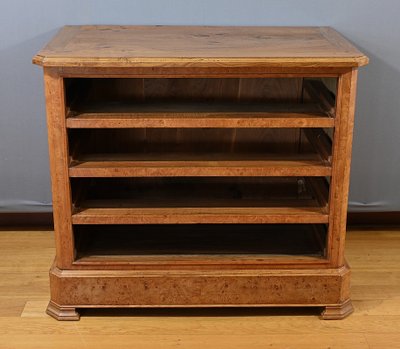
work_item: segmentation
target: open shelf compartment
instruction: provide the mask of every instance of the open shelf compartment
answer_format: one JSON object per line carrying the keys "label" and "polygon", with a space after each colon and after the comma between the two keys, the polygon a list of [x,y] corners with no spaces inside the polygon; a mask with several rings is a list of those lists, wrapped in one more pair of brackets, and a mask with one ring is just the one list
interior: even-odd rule
{"label": "open shelf compartment", "polygon": [[73,224],[150,224],[247,223],[253,224],[276,223],[327,223],[329,218],[328,213],[328,186],[326,178],[278,177],[176,177],[174,178],[126,178],[112,179],[106,178],[84,179],[73,179],[72,184],[74,199],[74,212],[72,218]]}
{"label": "open shelf compartment", "polygon": [[312,128],[300,129],[215,129],[211,128],[199,129],[137,129],[82,129],[69,131],[70,157],[69,176],[74,177],[142,177],[151,176],[155,177],[172,176],[331,176],[331,167],[332,141],[325,130]]}
{"label": "open shelf compartment", "polygon": [[70,78],[66,80],[67,102],[67,128],[180,128],[213,127],[219,128],[292,127],[334,127],[335,95],[327,86],[336,86],[336,79],[313,80],[298,78],[184,78],[186,79],[174,78],[117,79],[113,78],[99,79],[74,79]]}
{"label": "open shelf compartment", "polygon": [[170,264],[180,265],[185,264],[204,264],[217,263],[222,266],[240,263],[260,264],[272,262],[285,263],[326,261],[326,247],[327,235],[325,225],[308,225],[304,224],[286,225],[223,225],[198,224],[194,225],[97,225],[74,225],[74,232],[76,251],[75,265],[87,265],[107,262],[107,265],[120,264],[142,265],[151,264],[163,265]]}

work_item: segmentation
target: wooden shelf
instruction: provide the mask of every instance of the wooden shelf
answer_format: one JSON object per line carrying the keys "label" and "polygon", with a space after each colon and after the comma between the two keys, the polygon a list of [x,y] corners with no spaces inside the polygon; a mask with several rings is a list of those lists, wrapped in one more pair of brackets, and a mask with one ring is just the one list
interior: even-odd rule
{"label": "wooden shelf", "polygon": [[68,112],[66,124],[68,128],[201,128],[205,127],[222,128],[277,128],[316,127],[329,128],[334,126],[334,120],[319,104],[305,103],[280,104],[272,103],[205,102],[201,103],[191,102],[153,102],[146,103],[120,102],[110,103],[81,103]]}
{"label": "wooden shelf", "polygon": [[[206,264],[230,265],[240,262],[248,263],[269,263],[273,262],[288,263],[309,263],[318,261],[325,262],[325,250],[326,230],[323,226],[299,225],[294,224],[290,226],[276,225],[197,225],[160,225],[74,226],[77,255],[75,265],[94,265],[105,262],[109,265],[121,265],[125,264],[138,266],[152,265],[156,264],[160,266],[165,265]],[[91,238],[96,235],[96,239]]]}
{"label": "wooden shelf", "polygon": [[[232,223],[249,223],[258,224],[281,223],[328,223],[328,213],[322,208],[304,207],[304,208],[277,206],[279,207],[261,208],[215,208],[211,209],[205,208],[189,208],[185,207],[167,208],[81,208],[77,213],[73,214],[72,219],[73,224],[144,224],[148,223],[155,224],[179,224]],[[310,202],[307,204],[312,204],[315,202]]]}
{"label": "wooden shelf", "polygon": [[[327,223],[329,218],[326,203],[321,202],[321,196],[315,196],[307,189],[307,184],[304,180],[295,178],[243,178],[223,178],[187,178],[122,180],[96,179],[89,185],[78,180],[76,187],[82,186],[86,188],[86,193],[82,194],[83,198],[77,198],[72,219],[73,224],[180,224],[211,223],[249,223],[253,224],[276,223]],[[314,186],[325,186],[323,179],[319,178],[312,179]]]}
{"label": "wooden shelf", "polygon": [[78,160],[72,161],[69,168],[69,177],[145,177],[149,176],[156,177],[181,176],[331,176],[331,166],[317,154],[294,154],[290,155],[268,154],[183,154],[171,154],[153,153],[151,154],[98,154],[80,155]]}

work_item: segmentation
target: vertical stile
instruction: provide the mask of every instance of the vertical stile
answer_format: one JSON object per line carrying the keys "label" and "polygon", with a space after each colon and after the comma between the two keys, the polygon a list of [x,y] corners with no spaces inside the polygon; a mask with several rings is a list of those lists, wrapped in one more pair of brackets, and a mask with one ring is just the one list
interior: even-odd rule
{"label": "vertical stile", "polygon": [[353,134],[355,103],[356,93],[357,73],[357,69],[353,69],[339,77],[335,127],[333,142],[332,176],[330,186],[330,193],[329,232],[329,243],[328,256],[333,266],[340,267],[344,265],[344,247],[346,232],[346,223],[350,174],[351,154],[351,150]]}
{"label": "vertical stile", "polygon": [[53,214],[54,220],[55,239],[57,248],[56,265],[60,268],[67,268],[71,267],[74,257],[74,247],[71,216],[72,212],[71,191],[68,170],[69,155],[67,133],[65,122],[65,99],[63,78],[58,73],[56,69],[44,68],[44,79],[46,102],[50,166],[52,185]]}

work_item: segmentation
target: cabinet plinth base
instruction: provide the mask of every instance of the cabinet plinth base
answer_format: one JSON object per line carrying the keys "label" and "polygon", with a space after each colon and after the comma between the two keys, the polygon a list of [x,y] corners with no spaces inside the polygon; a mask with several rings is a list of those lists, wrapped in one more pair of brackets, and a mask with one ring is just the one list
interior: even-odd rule
{"label": "cabinet plinth base", "polygon": [[47,310],[48,314],[59,320],[79,320],[76,308],[115,308],[176,307],[259,307],[306,306],[325,307],[322,319],[341,319],[353,312],[349,297],[350,281],[350,270],[347,265],[337,269],[301,269],[193,270],[62,270],[53,266],[50,272],[51,290],[51,301]]}
{"label": "cabinet plinth base", "polygon": [[349,299],[341,304],[326,306],[324,310],[322,311],[321,315],[321,319],[328,320],[339,320],[344,318],[350,315],[354,310],[352,303],[350,299]]}
{"label": "cabinet plinth base", "polygon": [[46,313],[51,316],[57,320],[68,321],[76,321],[80,319],[80,316],[75,307],[67,307],[61,306],[51,301],[50,301],[46,310]]}

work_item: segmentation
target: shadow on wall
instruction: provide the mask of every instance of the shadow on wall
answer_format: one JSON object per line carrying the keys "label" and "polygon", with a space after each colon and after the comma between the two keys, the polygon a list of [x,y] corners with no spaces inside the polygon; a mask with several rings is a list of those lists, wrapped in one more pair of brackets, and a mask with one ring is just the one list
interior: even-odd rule
{"label": "shadow on wall", "polygon": [[[350,191],[349,210],[354,211],[391,211],[400,210],[399,202],[400,188],[400,141],[400,120],[399,116],[400,104],[400,70],[358,45],[363,52],[371,59],[369,65],[360,69],[358,85],[357,105],[355,123]],[[368,198],[379,198],[372,202]]]}
{"label": "shadow on wall", "polygon": [[0,103],[1,107],[0,120],[0,211],[51,211],[51,198],[47,143],[47,137],[42,76],[42,71],[38,66],[33,66],[31,60],[34,54],[58,31],[54,30],[18,44],[0,50]]}

